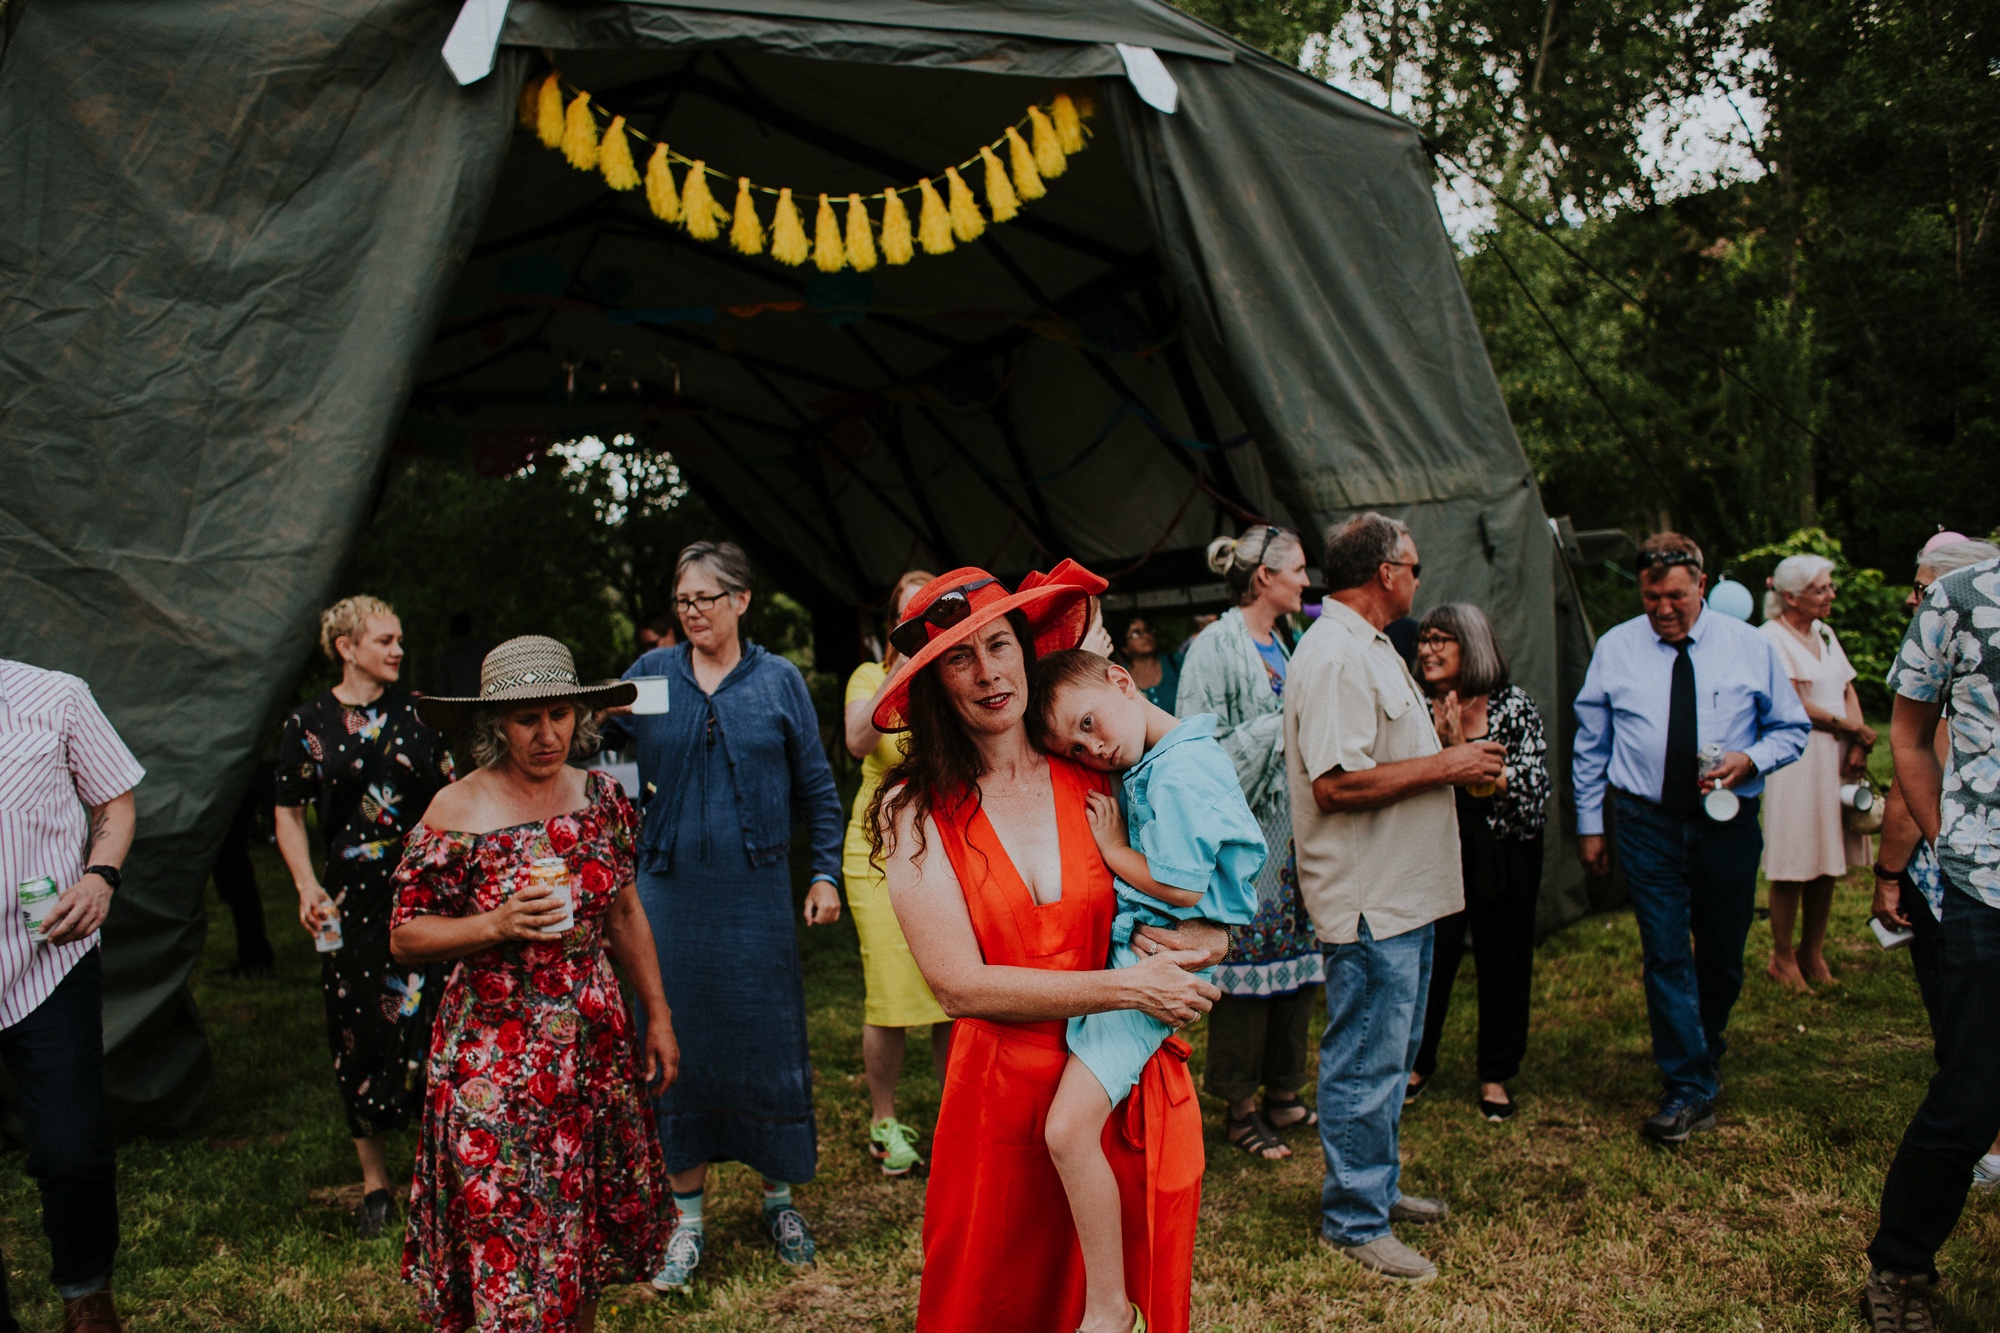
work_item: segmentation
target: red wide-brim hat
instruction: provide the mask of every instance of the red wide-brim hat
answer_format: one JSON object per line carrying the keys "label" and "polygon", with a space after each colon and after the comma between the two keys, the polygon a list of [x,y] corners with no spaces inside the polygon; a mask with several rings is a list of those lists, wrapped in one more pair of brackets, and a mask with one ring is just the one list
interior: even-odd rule
{"label": "red wide-brim hat", "polygon": [[[992,621],[1019,609],[1027,618],[1038,656],[1079,646],[1089,629],[1088,599],[1108,587],[1107,581],[1067,558],[1048,573],[1031,572],[1011,595],[995,580],[966,594],[972,610],[965,620],[944,630],[927,624],[928,643],[899,667],[871,718],[875,730],[887,733],[908,730],[907,711],[910,682],[947,650],[967,640]],[[992,578],[986,570],[967,566],[944,574],[921,587],[903,608],[904,620],[920,617],[938,596]]]}

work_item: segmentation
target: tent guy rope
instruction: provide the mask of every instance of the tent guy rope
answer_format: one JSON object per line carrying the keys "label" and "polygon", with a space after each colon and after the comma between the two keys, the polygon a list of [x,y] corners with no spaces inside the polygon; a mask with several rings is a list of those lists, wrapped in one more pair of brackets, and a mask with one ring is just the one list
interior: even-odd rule
{"label": "tent guy rope", "polygon": [[[616,191],[644,188],[650,210],[663,221],[682,225],[697,240],[716,240],[726,232],[734,249],[751,256],[767,252],[779,262],[798,267],[810,260],[823,272],[907,264],[919,247],[927,254],[943,254],[982,235],[989,219],[1001,224],[1018,215],[1021,204],[1046,195],[1045,179],[1063,174],[1069,157],[1085,148],[1091,99],[1059,92],[1047,108],[1031,105],[1021,119],[967,159],[913,185],[865,193],[821,193],[809,238],[791,187],[770,187],[738,175],[733,209],[722,208],[711,188],[710,177],[728,184],[730,175],[676,151],[629,125],[625,116],[599,107],[588,92],[575,88],[567,99],[559,71],[525,85],[519,103],[519,124],[581,171],[598,173]],[[984,213],[964,175],[976,166],[983,167]],[[630,139],[654,145],[642,173],[633,154]],[[755,202],[758,194],[776,197],[768,230]],[[902,195],[916,193],[919,211],[914,229]],[[867,200],[881,200],[880,224],[870,216]],[[672,170],[676,164],[686,169],[678,184]],[[600,110],[610,121],[599,129]]]}

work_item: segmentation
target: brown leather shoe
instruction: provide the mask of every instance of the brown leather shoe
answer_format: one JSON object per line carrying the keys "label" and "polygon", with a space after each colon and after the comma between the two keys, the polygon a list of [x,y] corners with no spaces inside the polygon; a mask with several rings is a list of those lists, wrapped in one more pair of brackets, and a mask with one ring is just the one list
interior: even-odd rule
{"label": "brown leather shoe", "polygon": [[64,1300],[64,1333],[124,1333],[124,1328],[117,1315],[112,1293],[107,1289],[84,1297]]}

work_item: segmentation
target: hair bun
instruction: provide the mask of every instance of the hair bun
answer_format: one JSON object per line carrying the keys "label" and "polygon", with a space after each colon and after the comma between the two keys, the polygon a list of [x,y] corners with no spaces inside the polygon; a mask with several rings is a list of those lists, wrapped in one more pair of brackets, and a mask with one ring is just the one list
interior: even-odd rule
{"label": "hair bun", "polygon": [[1220,536],[1210,543],[1206,550],[1206,564],[1214,574],[1227,576],[1232,566],[1239,543],[1239,538],[1227,536]]}

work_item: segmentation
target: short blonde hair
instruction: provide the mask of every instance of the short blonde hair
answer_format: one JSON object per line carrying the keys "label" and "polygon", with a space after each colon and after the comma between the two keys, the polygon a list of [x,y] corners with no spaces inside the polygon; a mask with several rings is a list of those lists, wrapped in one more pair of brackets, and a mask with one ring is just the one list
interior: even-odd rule
{"label": "short blonde hair", "polygon": [[373,616],[396,616],[394,608],[383,600],[370,595],[361,594],[345,598],[324,610],[320,617],[320,644],[327,658],[338,666],[341,660],[335,644],[341,636],[357,641],[365,630],[367,619]]}

